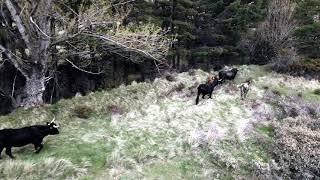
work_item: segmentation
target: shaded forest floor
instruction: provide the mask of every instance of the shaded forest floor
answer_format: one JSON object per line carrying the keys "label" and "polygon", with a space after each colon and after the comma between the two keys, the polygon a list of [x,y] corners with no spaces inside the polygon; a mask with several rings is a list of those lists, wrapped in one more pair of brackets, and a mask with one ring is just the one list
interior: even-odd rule
{"label": "shaded forest floor", "polygon": [[[208,73],[198,70],[173,75],[169,78],[160,78],[151,83],[134,83],[107,91],[96,92],[83,97],[79,96],[68,100],[61,100],[56,104],[28,110],[19,109],[7,116],[0,117],[1,128],[18,127],[35,124],[44,124],[55,116],[61,127],[59,135],[46,137],[43,151],[39,154],[34,154],[32,145],[21,148],[14,148],[13,153],[17,158],[11,161],[3,152],[0,162],[0,179],[7,179],[118,179],[122,178],[129,179],[226,179],[258,177],[267,177],[275,174],[271,172],[271,163],[277,152],[273,152],[279,139],[279,133],[287,132],[291,127],[284,129],[286,120],[291,122],[300,118],[315,119],[319,117],[320,87],[319,82],[269,72],[264,67],[254,66],[239,66],[239,74],[235,80],[221,85],[214,91],[213,99],[200,99],[199,105],[195,106],[196,89],[199,84],[205,82]],[[253,78],[253,86],[246,100],[241,101],[237,85],[248,78]],[[317,138],[313,138],[315,146],[320,145],[320,129],[311,129]],[[282,146],[287,146],[285,139]],[[280,155],[282,150],[278,148]]]}

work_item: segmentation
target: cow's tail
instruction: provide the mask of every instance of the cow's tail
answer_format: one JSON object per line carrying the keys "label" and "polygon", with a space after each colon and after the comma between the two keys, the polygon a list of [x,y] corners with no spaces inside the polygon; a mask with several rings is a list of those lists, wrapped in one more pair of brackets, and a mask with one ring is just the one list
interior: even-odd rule
{"label": "cow's tail", "polygon": [[196,100],[196,106],[199,102],[199,99],[200,93],[198,89],[198,92]]}

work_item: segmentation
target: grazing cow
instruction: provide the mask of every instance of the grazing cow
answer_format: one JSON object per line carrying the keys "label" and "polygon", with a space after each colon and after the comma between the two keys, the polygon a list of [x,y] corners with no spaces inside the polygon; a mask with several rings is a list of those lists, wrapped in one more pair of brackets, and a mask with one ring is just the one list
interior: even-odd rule
{"label": "grazing cow", "polygon": [[239,85],[238,88],[240,88],[240,92],[241,98],[242,100],[246,98],[248,91],[250,90],[251,80],[247,80],[247,81]]}
{"label": "grazing cow", "polygon": [[0,130],[0,159],[1,157],[1,153],[4,148],[6,148],[6,153],[9,157],[13,159],[14,157],[11,152],[11,148],[14,147],[19,147],[24,146],[28,144],[33,144],[35,148],[35,153],[39,153],[43,146],[42,142],[44,137],[48,135],[52,135],[59,134],[58,130],[59,126],[55,123],[54,124],[54,119],[50,122],[51,123],[47,122],[47,125],[38,125],[32,126],[16,129],[6,129]]}
{"label": "grazing cow", "polygon": [[233,68],[233,69],[226,71],[228,70],[219,71],[219,83],[221,83],[225,81],[226,80],[233,80],[237,74],[238,70],[237,68]]}
{"label": "grazing cow", "polygon": [[209,95],[209,99],[210,97],[211,99],[212,93],[216,85],[218,85],[218,78],[215,76],[214,78],[213,76],[211,80],[208,80],[207,84],[200,84],[197,89],[198,89],[198,92],[196,100],[196,106],[199,102],[199,97],[202,93],[202,99],[203,97],[204,99],[205,95]]}

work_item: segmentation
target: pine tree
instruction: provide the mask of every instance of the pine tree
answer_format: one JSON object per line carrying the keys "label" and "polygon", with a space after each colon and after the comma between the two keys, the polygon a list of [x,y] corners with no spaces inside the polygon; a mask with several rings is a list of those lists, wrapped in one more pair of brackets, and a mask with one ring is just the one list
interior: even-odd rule
{"label": "pine tree", "polygon": [[299,1],[297,2],[297,6],[295,14],[295,17],[299,25],[294,34],[296,42],[296,46],[300,55],[303,55],[309,58],[320,58],[320,18],[319,20],[320,12],[320,1],[316,0],[307,0],[305,1]]}
{"label": "pine tree", "polygon": [[139,11],[133,11],[136,19],[145,21],[152,20],[162,23],[162,27],[168,29],[172,35],[176,35],[177,41],[172,47],[170,59],[173,67],[179,68],[183,65],[208,68],[217,64],[234,63],[240,61],[245,54],[239,47],[239,43],[243,34],[246,32],[249,27],[254,27],[258,21],[263,19],[263,15],[267,6],[267,0],[242,1],[240,0],[177,0],[164,1],[158,0],[151,3],[149,2],[139,1],[135,5],[135,9],[149,12],[138,14]]}

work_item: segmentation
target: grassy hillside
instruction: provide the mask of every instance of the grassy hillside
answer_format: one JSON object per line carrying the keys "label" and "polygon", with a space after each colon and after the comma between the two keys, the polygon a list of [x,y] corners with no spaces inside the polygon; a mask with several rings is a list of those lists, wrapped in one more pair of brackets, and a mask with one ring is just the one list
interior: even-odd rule
{"label": "grassy hillside", "polygon": [[[276,154],[271,153],[272,149],[279,139],[278,128],[283,132],[288,129],[281,129],[283,122],[286,118],[304,117],[304,107],[313,108],[313,111],[307,111],[306,116],[318,117],[320,110],[318,104],[320,100],[319,92],[320,86],[319,82],[272,73],[263,67],[253,66],[240,66],[239,74],[234,82],[228,82],[218,87],[214,92],[213,99],[201,99],[199,105],[195,106],[196,87],[207,79],[208,73],[198,70],[172,75],[168,78],[160,78],[151,83],[134,83],[108,91],[96,92],[84,97],[78,97],[68,100],[62,100],[56,104],[27,110],[19,109],[15,112],[7,116],[0,117],[0,128],[19,127],[35,124],[44,124],[55,116],[61,127],[59,135],[46,137],[43,151],[39,154],[33,154],[33,146],[12,149],[15,160],[9,159],[3,151],[0,163],[0,179],[123,179],[138,179],[142,178],[151,179],[227,179],[255,177],[260,175],[267,176],[272,172],[267,170]],[[254,78],[253,86],[246,100],[241,102],[239,92],[236,86],[248,78]],[[313,138],[314,145],[320,145],[319,129],[313,129],[319,139]],[[296,117],[290,115],[292,109],[286,110],[288,106],[296,108]],[[297,101],[289,98],[300,98]],[[282,150],[278,148],[280,155]]]}

